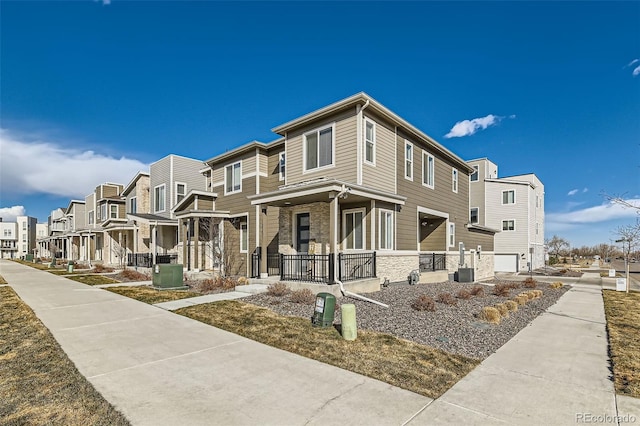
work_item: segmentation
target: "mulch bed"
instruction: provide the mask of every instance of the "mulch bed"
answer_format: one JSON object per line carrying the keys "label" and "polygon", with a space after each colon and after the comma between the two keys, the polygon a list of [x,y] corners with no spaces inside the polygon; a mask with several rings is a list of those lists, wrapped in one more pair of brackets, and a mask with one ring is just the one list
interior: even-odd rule
{"label": "mulch bed", "polygon": [[[480,321],[477,316],[483,307],[490,306],[506,301],[529,289],[523,287],[510,290],[509,298],[492,295],[493,286],[483,284],[485,296],[473,297],[467,300],[457,299],[457,306],[452,306],[436,302],[436,312],[414,310],[410,305],[421,295],[426,295],[436,299],[439,294],[448,293],[455,297],[458,291],[462,289],[470,290],[474,285],[454,282],[435,283],[411,286],[403,283],[392,284],[378,292],[368,294],[364,296],[390,305],[386,308],[353,298],[345,297],[337,300],[337,304],[334,323],[339,324],[341,320],[340,304],[347,303],[355,304],[358,328],[388,333],[402,338],[457,354],[481,360],[493,353],[560,298],[570,288],[566,285],[558,289],[551,289],[547,283],[538,283],[537,289],[543,290],[543,296],[519,307],[518,312],[513,312],[498,325],[493,325]],[[312,318],[314,306],[290,302],[288,295],[281,297],[270,296],[265,293],[245,298],[241,301],[268,308],[281,315]],[[494,280],[486,284],[509,283],[522,285],[522,283]]]}

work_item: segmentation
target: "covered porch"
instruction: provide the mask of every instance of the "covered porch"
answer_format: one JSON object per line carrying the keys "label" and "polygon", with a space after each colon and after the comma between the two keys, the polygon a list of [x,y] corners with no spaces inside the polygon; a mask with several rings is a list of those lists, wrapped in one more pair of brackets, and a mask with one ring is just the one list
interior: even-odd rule
{"label": "covered porch", "polygon": [[[122,233],[124,246],[126,248],[124,260],[128,266],[152,267],[154,263],[178,263],[178,220],[152,214],[134,213],[128,213],[126,224],[120,223],[109,230]],[[114,234],[119,238],[120,234]]]}
{"label": "covered porch", "polygon": [[[379,251],[390,251],[395,249],[395,214],[404,204],[405,198],[394,194],[385,193],[378,190],[327,179],[280,187],[277,191],[248,197],[253,205],[259,206],[261,214],[259,244],[251,259],[251,276],[258,277],[278,276],[282,281],[333,284],[337,281],[350,282],[361,280],[372,280],[379,286],[377,255]],[[266,218],[268,209],[278,208],[278,239],[277,252],[267,250],[269,230]]]}

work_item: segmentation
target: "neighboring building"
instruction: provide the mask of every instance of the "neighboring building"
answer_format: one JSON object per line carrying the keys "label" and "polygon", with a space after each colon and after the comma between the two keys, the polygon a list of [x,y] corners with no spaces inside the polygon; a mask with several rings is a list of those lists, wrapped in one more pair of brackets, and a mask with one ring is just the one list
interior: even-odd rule
{"label": "neighboring building", "polygon": [[486,158],[481,158],[466,162],[475,170],[470,177],[470,223],[496,229],[500,231],[495,237],[495,271],[529,271],[529,264],[533,270],[544,266],[545,257],[544,246],[544,186],[534,173],[498,178],[498,166]]}
{"label": "neighboring building", "polygon": [[[444,280],[461,265],[474,269],[476,280],[493,276],[493,241],[495,231],[479,225],[468,225],[469,191],[469,174],[474,170],[459,157],[364,93],[360,93],[274,128],[281,138],[271,143],[253,142],[206,161],[207,194],[192,192],[173,212],[182,219],[181,234],[198,242],[202,239],[200,223],[206,218],[223,225],[203,239],[215,238],[223,253],[233,253],[233,259],[225,261],[228,274],[255,276],[279,275],[285,281],[316,282],[370,280],[378,286],[382,280],[405,281],[410,271],[421,268],[425,273],[424,279]],[[463,260],[459,256],[461,244],[465,249]]]}
{"label": "neighboring building", "polygon": [[29,216],[17,216],[15,222],[6,222],[0,221],[0,256],[3,258],[13,259],[14,258],[23,258],[27,255],[33,255],[37,250],[37,219]]}
{"label": "neighboring building", "polygon": [[[131,230],[138,229],[140,233],[138,237],[134,238],[138,245],[135,249],[131,246],[132,253],[130,266],[149,266],[154,263],[181,262],[182,246],[178,233],[178,221],[173,211],[175,206],[185,198],[190,191],[203,191],[207,190],[205,177],[200,173],[204,166],[202,161],[171,154],[151,164],[147,180],[135,182],[135,188],[130,184],[124,200],[130,211],[135,200],[135,212],[127,211],[127,218],[131,226]],[[148,227],[148,236],[144,233]]]}

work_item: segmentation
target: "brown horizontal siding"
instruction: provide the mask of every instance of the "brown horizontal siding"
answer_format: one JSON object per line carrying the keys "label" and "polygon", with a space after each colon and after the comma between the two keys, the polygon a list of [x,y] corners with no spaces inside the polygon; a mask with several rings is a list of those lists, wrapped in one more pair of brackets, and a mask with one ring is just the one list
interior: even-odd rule
{"label": "brown horizontal siding", "polygon": [[362,139],[363,143],[362,152],[362,182],[364,186],[375,188],[388,192],[395,193],[395,149],[396,145],[395,140],[395,129],[393,125],[374,115],[365,110],[364,115],[376,123],[376,143],[375,166],[370,165],[364,161],[365,155],[365,122],[363,119]]}

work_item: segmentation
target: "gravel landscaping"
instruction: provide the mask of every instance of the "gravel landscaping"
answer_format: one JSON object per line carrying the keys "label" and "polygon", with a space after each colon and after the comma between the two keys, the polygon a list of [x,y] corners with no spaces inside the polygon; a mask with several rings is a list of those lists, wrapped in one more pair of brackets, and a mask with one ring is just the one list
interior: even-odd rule
{"label": "gravel landscaping", "polygon": [[[570,288],[566,285],[557,289],[550,288],[548,284],[539,282],[536,288],[543,291],[543,296],[518,307],[518,311],[512,312],[497,325],[489,324],[480,320],[478,315],[482,308],[504,302],[529,289],[522,287],[522,282],[494,281],[483,284],[485,296],[474,296],[466,300],[455,297],[459,290],[473,288],[472,284],[449,282],[411,286],[403,283],[393,284],[375,293],[365,294],[369,298],[388,304],[389,308],[347,297],[337,300],[334,324],[340,324],[340,303],[355,303],[358,328],[384,332],[409,340],[454,353],[481,360],[486,358],[514,336],[540,314],[553,304]],[[289,295],[281,297],[271,296],[265,293],[244,298],[245,302],[268,308],[281,315],[309,318],[313,315],[313,305],[290,302]],[[420,295],[428,295],[436,301],[440,293],[448,293],[455,298],[457,306],[437,302],[435,312],[414,310],[411,305]],[[513,284],[521,287],[509,290],[509,297],[494,296],[492,293],[494,284]]]}

